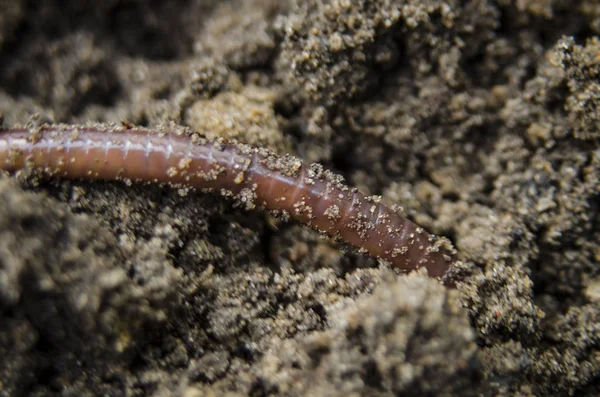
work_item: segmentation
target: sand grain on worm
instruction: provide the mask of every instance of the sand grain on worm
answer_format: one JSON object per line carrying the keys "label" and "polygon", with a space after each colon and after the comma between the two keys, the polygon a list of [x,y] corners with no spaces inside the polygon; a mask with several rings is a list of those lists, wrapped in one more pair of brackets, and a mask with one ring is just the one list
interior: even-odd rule
{"label": "sand grain on worm", "polygon": [[430,276],[444,279],[454,262],[454,250],[446,240],[437,238],[409,220],[396,213],[379,201],[344,185],[339,178],[317,165],[307,166],[293,156],[278,156],[268,150],[231,142],[215,141],[196,142],[189,137],[138,129],[125,129],[104,127],[82,128],[71,126],[54,126],[37,129],[9,129],[0,132],[0,169],[12,172],[29,167],[34,167],[51,177],[97,180],[130,180],[136,182],[164,183],[178,187],[188,187],[234,197],[250,209],[260,206],[282,217],[295,219],[333,237],[388,261],[395,267],[404,271],[426,267]]}

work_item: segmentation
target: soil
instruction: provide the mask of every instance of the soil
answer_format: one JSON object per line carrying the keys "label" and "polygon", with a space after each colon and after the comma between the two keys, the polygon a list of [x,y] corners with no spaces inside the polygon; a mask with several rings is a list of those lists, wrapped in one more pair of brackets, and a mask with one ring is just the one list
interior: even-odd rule
{"label": "soil", "polygon": [[280,221],[261,211],[245,211],[226,199],[201,192],[182,192],[164,186],[40,179],[26,170],[0,180],[0,396],[48,395],[311,396],[408,395],[593,396],[600,394],[600,44],[600,6],[596,0],[380,0],[309,0],[45,1],[0,1],[0,112],[4,125],[123,123],[163,129],[189,127],[211,137],[227,137],[301,157],[342,174],[350,184],[402,207],[407,216],[432,232],[449,237],[460,252],[462,279],[453,290],[422,273],[398,274],[383,263],[327,239],[297,223]]}

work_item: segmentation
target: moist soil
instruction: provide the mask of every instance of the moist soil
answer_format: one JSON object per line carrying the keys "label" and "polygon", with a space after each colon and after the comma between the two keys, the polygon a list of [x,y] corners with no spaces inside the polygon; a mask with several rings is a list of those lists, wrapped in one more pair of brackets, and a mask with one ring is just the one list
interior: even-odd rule
{"label": "moist soil", "polygon": [[0,111],[4,127],[52,124],[122,123],[164,130],[187,128],[212,138],[233,139],[318,163],[342,175],[349,184],[401,207],[408,218],[453,242],[459,253],[459,283],[451,290],[422,272],[401,275],[386,264],[324,237],[302,225],[277,219],[262,210],[247,211],[221,196],[154,185],[44,179],[30,169],[0,178],[0,396],[82,395],[177,396],[439,396],[596,396],[600,391],[600,178],[600,4],[595,0],[380,0],[309,0],[43,1],[0,2]]}

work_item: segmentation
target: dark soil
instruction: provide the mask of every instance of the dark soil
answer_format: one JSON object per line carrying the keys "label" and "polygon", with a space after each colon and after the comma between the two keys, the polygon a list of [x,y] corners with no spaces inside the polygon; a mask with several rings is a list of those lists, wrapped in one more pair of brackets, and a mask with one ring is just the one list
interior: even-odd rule
{"label": "dark soil", "polygon": [[350,184],[402,207],[408,216],[427,229],[452,239],[464,264],[462,282],[452,291],[422,274],[398,275],[383,263],[339,245],[298,224],[281,222],[260,211],[246,212],[220,197],[156,186],[41,180],[27,172],[0,178],[0,396],[48,395],[313,396],[464,395],[527,396],[596,396],[600,391],[600,44],[600,4],[595,0],[328,0],[39,1],[0,1],[0,109],[5,127],[19,124],[123,122],[154,128],[189,127],[208,136],[232,138],[319,163],[343,175]]}

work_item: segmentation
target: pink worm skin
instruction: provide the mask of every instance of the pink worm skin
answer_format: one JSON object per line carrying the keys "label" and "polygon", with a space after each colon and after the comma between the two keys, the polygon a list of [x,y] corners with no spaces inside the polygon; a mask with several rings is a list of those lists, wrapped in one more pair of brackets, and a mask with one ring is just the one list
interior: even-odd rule
{"label": "pink worm skin", "polygon": [[306,167],[300,160],[291,156],[280,157],[267,150],[234,143],[195,141],[189,137],[137,129],[97,128],[81,128],[70,126],[57,126],[33,130],[23,129],[11,129],[0,132],[0,169],[12,172],[29,167],[40,169],[47,175],[70,179],[107,180],[131,180],[137,182],[152,182],[216,192],[226,196],[235,197],[251,209],[257,204],[279,215],[293,218],[331,236],[388,261],[396,268],[406,271],[426,267],[430,276],[444,279],[454,262],[454,252],[448,242],[437,238],[376,200],[344,185],[330,173],[317,166]]}

